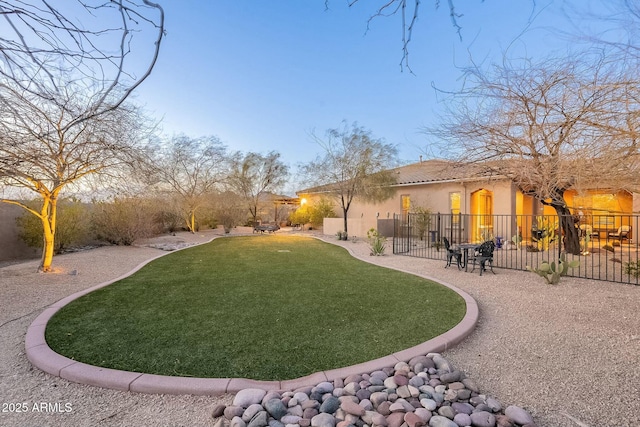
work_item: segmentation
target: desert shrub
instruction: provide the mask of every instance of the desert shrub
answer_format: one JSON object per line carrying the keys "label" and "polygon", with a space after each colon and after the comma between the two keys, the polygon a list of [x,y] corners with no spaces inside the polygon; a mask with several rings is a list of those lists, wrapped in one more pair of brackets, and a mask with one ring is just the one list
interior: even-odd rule
{"label": "desert shrub", "polygon": [[420,240],[424,240],[427,230],[428,232],[430,227],[432,216],[432,211],[428,208],[420,206],[414,206],[411,211],[413,215],[415,227],[417,228],[418,234]]}
{"label": "desert shrub", "polygon": [[[89,224],[88,209],[86,205],[74,199],[62,199],[58,201],[57,210],[56,228],[54,244],[54,250],[56,254],[62,253],[67,249],[85,244],[89,241],[91,236]],[[37,248],[43,246],[43,231],[42,222],[40,218],[33,214],[26,211],[16,219],[19,229],[19,236],[28,246]],[[32,206],[34,209],[39,210],[35,201]]]}
{"label": "desert shrub", "polygon": [[311,216],[307,205],[305,205],[300,207],[293,212],[289,216],[289,220],[291,224],[298,224],[302,225],[306,224],[310,222],[310,218]]}
{"label": "desert shrub", "polygon": [[624,265],[624,269],[626,274],[634,277],[637,278],[640,276],[640,261],[632,261],[630,262],[625,262]]}
{"label": "desert shrub", "polygon": [[315,202],[314,205],[310,207],[309,217],[309,221],[312,225],[317,227],[323,225],[323,218],[335,218],[336,216],[333,206],[333,203],[329,200],[325,198],[321,198]]}
{"label": "desert shrub", "polygon": [[154,217],[154,221],[158,227],[162,230],[166,232],[172,233],[178,231],[182,229],[183,222],[182,218],[179,214],[172,210],[162,209],[155,213]]}
{"label": "desert shrub", "polygon": [[227,233],[236,226],[246,221],[246,216],[247,210],[242,198],[231,192],[225,192],[216,195],[215,200],[215,208],[213,212],[216,224],[221,224]]}
{"label": "desert shrub", "polygon": [[289,221],[293,224],[301,224],[299,225],[310,224],[316,227],[322,226],[324,218],[331,218],[336,217],[331,201],[325,198],[319,198],[313,205],[305,204],[297,209],[289,215]]}
{"label": "desert shrub", "polygon": [[95,205],[91,223],[96,238],[117,245],[130,245],[140,238],[150,237],[158,234],[162,232],[161,227],[152,219],[156,216],[157,210],[152,202],[147,200],[135,198],[125,198],[121,199],[116,199],[112,202],[99,202]]}
{"label": "desert shrub", "polygon": [[382,236],[373,228],[367,231],[367,237],[370,249],[371,249],[371,255],[378,256],[384,255],[386,247],[386,237]]}

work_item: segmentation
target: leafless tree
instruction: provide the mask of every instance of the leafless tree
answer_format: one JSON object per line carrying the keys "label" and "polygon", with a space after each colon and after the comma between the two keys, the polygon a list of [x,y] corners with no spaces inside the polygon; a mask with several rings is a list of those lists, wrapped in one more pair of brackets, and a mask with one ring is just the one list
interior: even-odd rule
{"label": "leafless tree", "polygon": [[[80,1],[54,5],[45,0],[29,2],[0,0],[0,18],[5,24],[0,27],[0,179],[3,184],[31,190],[42,199],[40,210],[31,209],[18,200],[6,198],[0,201],[21,206],[41,219],[43,225],[44,245],[41,269],[50,272],[55,238],[57,201],[63,188],[91,175],[103,173],[111,168],[131,163],[138,146],[143,122],[139,110],[125,103],[130,94],[149,76],[155,64],[164,32],[164,14],[160,6],[147,0]],[[150,49],[145,48],[145,37]]]}
{"label": "leafless tree", "polygon": [[287,165],[283,163],[278,152],[272,151],[264,155],[257,153],[251,152],[244,154],[238,153],[233,157],[229,176],[227,181],[230,188],[245,199],[254,224],[256,224],[259,210],[264,195],[270,192],[276,191],[284,185],[289,175],[289,170]]}
{"label": "leafless tree", "polygon": [[158,189],[168,194],[164,199],[169,200],[174,194],[188,230],[194,233],[196,229],[196,212],[206,202],[207,198],[225,178],[227,160],[226,147],[214,136],[196,138],[180,135],[161,145],[156,152],[153,164],[153,175],[157,181]]}
{"label": "leafless tree", "polygon": [[467,70],[467,86],[465,91],[453,97],[441,125],[426,131],[442,140],[450,147],[454,147],[461,162],[481,163],[488,170],[510,178],[523,192],[554,208],[559,215],[566,252],[577,254],[580,250],[579,239],[569,208],[564,201],[564,193],[570,188],[578,189],[591,187],[596,183],[609,185],[622,185],[638,178],[638,174],[630,174],[629,166],[638,162],[637,132],[640,109],[637,83],[615,64],[609,63],[600,56],[585,55],[581,57],[511,63],[507,62],[493,67],[489,74],[477,68]]}
{"label": "leafless tree", "polygon": [[19,200],[0,197],[0,202],[18,205],[42,220],[44,241],[41,270],[50,271],[53,254],[58,200],[63,189],[93,174],[106,174],[110,171],[133,165],[139,158],[140,143],[144,140],[145,122],[137,108],[122,103],[119,108],[84,121],[71,128],[65,126],[69,111],[83,111],[84,105],[77,94],[69,93],[63,109],[53,105],[43,106],[25,93],[14,98],[0,94],[0,182],[10,187],[27,189],[37,194],[42,202],[39,209],[35,209]]}
{"label": "leafless tree", "polygon": [[344,121],[342,128],[327,130],[325,138],[314,136],[316,143],[322,148],[322,153],[313,161],[303,166],[303,173],[315,187],[312,191],[326,194],[336,199],[342,210],[344,222],[344,231],[348,233],[347,222],[348,211],[355,198],[372,201],[382,201],[392,196],[393,192],[390,186],[395,182],[394,177],[389,170],[397,161],[397,151],[396,147],[372,136],[371,132],[360,127],[355,123],[350,126]]}
{"label": "leafless tree", "polygon": [[156,62],[164,32],[164,12],[160,5],[147,0],[75,0],[54,6],[47,0],[26,2],[0,0],[0,19],[6,22],[0,28],[0,87],[3,92],[8,91],[35,98],[34,103],[56,103],[63,105],[66,99],[61,93],[68,92],[67,83],[71,81],[91,95],[87,96],[85,108],[65,120],[65,127],[70,128],[81,122],[119,107],[150,74]]}

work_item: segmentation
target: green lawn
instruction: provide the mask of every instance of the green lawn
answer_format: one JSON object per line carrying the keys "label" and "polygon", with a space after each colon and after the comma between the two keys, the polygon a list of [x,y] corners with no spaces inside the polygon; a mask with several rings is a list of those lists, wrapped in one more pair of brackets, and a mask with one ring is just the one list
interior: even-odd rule
{"label": "green lawn", "polygon": [[170,254],[152,262],[130,277],[84,296],[65,307],[52,318],[46,329],[46,339],[53,350],[75,360],[104,367],[165,375],[207,377],[243,377],[264,380],[282,380],[378,358],[423,342],[450,329],[461,320],[465,312],[464,300],[448,288],[415,276],[379,267],[354,259],[344,249],[310,238],[274,235],[218,238],[210,243]]}

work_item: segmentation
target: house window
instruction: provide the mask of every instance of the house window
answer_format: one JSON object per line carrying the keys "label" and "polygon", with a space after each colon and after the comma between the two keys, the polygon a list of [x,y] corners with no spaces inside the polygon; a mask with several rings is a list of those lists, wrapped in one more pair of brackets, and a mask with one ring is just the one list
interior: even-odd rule
{"label": "house window", "polygon": [[461,196],[460,192],[450,192],[449,195],[449,199],[450,211],[452,215],[452,224],[458,224],[460,219],[459,215],[461,211],[460,206],[461,208]]}
{"label": "house window", "polygon": [[410,196],[408,195],[401,195],[401,208],[403,217],[407,216],[409,212],[411,204],[410,201]]}

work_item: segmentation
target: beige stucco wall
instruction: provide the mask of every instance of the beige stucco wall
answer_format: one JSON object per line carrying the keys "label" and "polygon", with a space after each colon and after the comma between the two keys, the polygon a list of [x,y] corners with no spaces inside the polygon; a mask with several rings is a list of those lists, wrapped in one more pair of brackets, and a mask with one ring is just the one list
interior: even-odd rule
{"label": "beige stucco wall", "polygon": [[[360,238],[366,238],[367,229],[376,228],[376,224],[371,225],[368,221],[364,221],[358,218],[348,218],[348,236],[351,238],[355,237]],[[323,224],[323,235],[335,235],[338,231],[342,231],[344,228],[343,218],[325,218]]]}
{"label": "beige stucco wall", "polygon": [[[491,191],[493,195],[493,215],[512,215],[516,213],[516,190],[509,180],[483,180],[483,181],[439,183],[401,186],[397,188],[393,197],[380,203],[370,203],[354,200],[348,212],[348,230],[350,235],[366,236],[366,231],[377,226],[377,220],[391,218],[402,212],[401,199],[403,195],[409,195],[412,207],[418,206],[430,209],[433,213],[450,213],[449,201],[451,192],[461,192],[461,212],[465,214],[470,213],[471,197],[474,192],[483,189]],[[342,219],[329,219],[324,222],[323,231],[324,235],[333,235],[338,231],[343,229]],[[515,233],[513,229],[514,225],[507,222],[498,222],[494,230],[494,235],[509,236]],[[335,212],[341,216],[341,210],[337,204]],[[313,203],[313,196],[309,200]]]}

